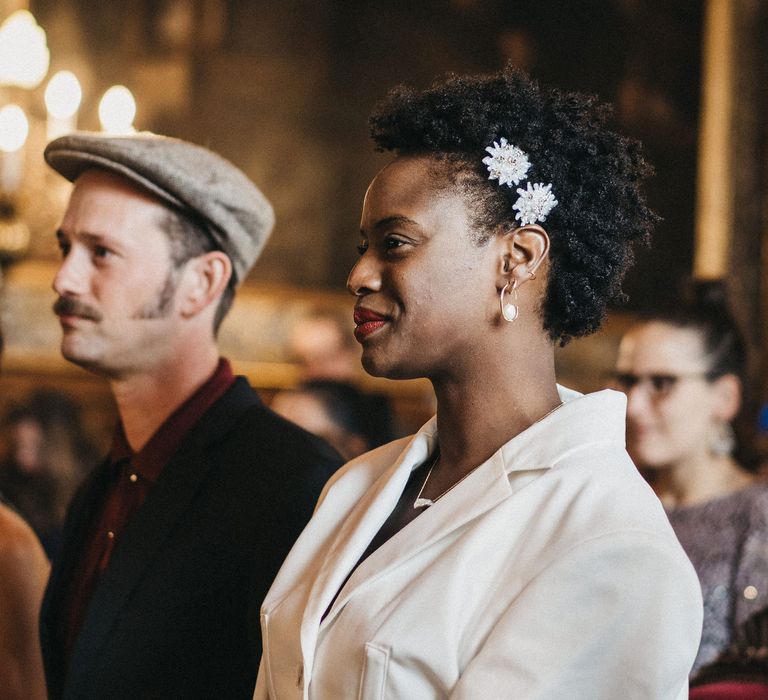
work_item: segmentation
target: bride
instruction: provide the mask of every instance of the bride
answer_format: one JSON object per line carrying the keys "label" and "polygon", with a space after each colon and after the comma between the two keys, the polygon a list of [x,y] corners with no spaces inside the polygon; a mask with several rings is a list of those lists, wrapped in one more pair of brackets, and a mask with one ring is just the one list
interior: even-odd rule
{"label": "bride", "polygon": [[512,69],[491,77],[448,77],[422,92],[396,87],[371,118],[376,145],[396,156],[370,183],[362,211],[360,255],[347,284],[357,299],[353,321],[367,372],[392,379],[428,377],[437,394],[437,415],[416,434],[356,458],[331,479],[310,522],[279,572],[261,610],[264,652],[254,697],[261,699],[495,698],[686,699],[687,677],[698,646],[702,616],[699,584],[657,500],[624,451],[625,396],[610,390],[584,396],[555,385],[554,345],[596,331],[630,261],[632,244],[646,239],[655,218],[646,206],[638,185],[649,170],[636,144],[608,130],[605,109],[590,97],[545,90]]}

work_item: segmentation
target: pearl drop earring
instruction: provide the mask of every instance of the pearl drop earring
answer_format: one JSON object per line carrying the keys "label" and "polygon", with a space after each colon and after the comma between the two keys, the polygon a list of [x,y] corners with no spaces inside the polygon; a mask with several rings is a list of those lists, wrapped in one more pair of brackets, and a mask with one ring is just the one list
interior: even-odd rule
{"label": "pearl drop earring", "polygon": [[513,322],[519,317],[519,307],[517,303],[518,299],[517,286],[517,280],[515,279],[511,284],[511,288],[514,303],[505,301],[505,297],[511,283],[507,283],[502,289],[500,293],[500,306],[502,317],[508,322]]}

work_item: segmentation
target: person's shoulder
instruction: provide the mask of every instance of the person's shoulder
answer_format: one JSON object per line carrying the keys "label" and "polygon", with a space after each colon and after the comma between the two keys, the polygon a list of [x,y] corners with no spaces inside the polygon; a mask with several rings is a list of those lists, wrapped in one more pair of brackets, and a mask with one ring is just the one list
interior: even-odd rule
{"label": "person's shoulder", "polygon": [[[274,412],[264,403],[256,390],[242,377],[238,377],[235,383],[224,396],[217,401],[214,412],[206,415],[196,429],[200,432],[208,435],[213,445],[236,445],[239,450],[268,453],[278,448],[288,459],[292,454],[304,456],[308,453],[317,455],[320,460],[326,459],[336,462],[340,461],[338,454],[324,441]],[[212,426],[218,429],[213,435]]]}
{"label": "person's shoulder", "polygon": [[9,548],[23,548],[31,546],[33,542],[36,542],[36,536],[28,524],[11,508],[0,503],[0,551]]}
{"label": "person's shoulder", "polygon": [[734,493],[734,501],[738,510],[748,515],[751,525],[762,524],[764,529],[768,529],[768,480],[765,476],[760,476],[747,486]]}
{"label": "person's shoulder", "polygon": [[237,438],[248,440],[258,435],[258,449],[269,452],[277,449],[288,457],[292,455],[302,457],[312,453],[322,460],[326,459],[338,462],[341,458],[326,442],[317,436],[276,413],[262,402],[250,407],[242,416],[235,429]]}
{"label": "person's shoulder", "polygon": [[216,437],[207,447],[208,455],[224,468],[221,474],[233,477],[232,483],[238,483],[243,486],[242,493],[255,490],[261,493],[296,490],[312,494],[317,497],[325,483],[343,463],[341,456],[324,440],[278,415],[258,400],[246,408],[227,432]]}
{"label": "person's shoulder", "polygon": [[764,504],[768,502],[768,477],[761,475],[755,478],[752,482],[741,490],[741,493],[746,501]]}
{"label": "person's shoulder", "polygon": [[0,504],[0,580],[8,581],[27,577],[47,564],[46,557],[39,541],[29,525],[9,507]]}
{"label": "person's shoulder", "polygon": [[591,449],[568,454],[547,476],[547,480],[551,480],[549,487],[554,497],[564,500],[565,519],[576,524],[583,535],[624,531],[643,532],[676,542],[675,535],[658,497],[636,467],[622,445],[612,443],[594,444]]}

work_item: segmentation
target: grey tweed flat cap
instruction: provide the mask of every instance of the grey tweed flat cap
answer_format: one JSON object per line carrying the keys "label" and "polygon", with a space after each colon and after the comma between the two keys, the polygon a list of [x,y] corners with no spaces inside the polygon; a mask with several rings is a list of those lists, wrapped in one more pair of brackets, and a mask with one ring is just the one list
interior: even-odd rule
{"label": "grey tweed flat cap", "polygon": [[241,282],[258,257],[274,225],[274,213],[270,203],[257,187],[234,165],[206,148],[177,139],[144,132],[126,136],[111,136],[93,132],[77,132],[53,140],[45,149],[44,155],[48,165],[73,183],[86,169],[97,167],[107,169],[123,176],[144,188],[167,204],[193,216],[207,225],[209,233],[231,260],[237,282]]}

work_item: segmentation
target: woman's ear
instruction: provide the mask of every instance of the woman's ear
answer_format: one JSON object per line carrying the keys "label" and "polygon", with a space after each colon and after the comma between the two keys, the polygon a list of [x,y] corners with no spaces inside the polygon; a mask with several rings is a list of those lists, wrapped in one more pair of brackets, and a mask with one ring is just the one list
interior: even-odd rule
{"label": "woman's ear", "polygon": [[713,417],[719,421],[731,422],[739,412],[742,400],[742,389],[741,382],[737,376],[733,374],[726,374],[716,379],[712,383],[715,399],[713,410]]}
{"label": "woman's ear", "polygon": [[226,288],[232,273],[232,265],[228,256],[220,251],[212,251],[190,260],[184,274],[184,279],[180,309],[183,316],[188,318],[196,315],[210,306],[216,304]]}
{"label": "woman's ear", "polygon": [[549,253],[550,240],[546,230],[536,224],[531,224],[505,231],[497,237],[500,244],[499,287],[516,280],[518,288],[525,282],[536,278],[537,272],[545,262]]}

